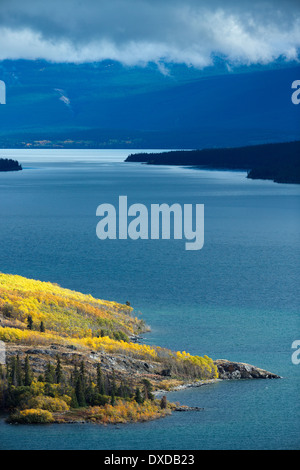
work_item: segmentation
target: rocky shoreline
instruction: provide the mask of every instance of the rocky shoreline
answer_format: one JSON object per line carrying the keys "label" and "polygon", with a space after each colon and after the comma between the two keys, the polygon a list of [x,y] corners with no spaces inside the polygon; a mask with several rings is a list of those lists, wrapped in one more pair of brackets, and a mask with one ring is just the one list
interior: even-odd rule
{"label": "rocky shoreline", "polygon": [[[5,346],[5,360],[7,368],[1,367],[3,380],[1,393],[0,408],[10,411],[10,420],[15,423],[40,424],[55,422],[59,423],[85,421],[104,424],[155,419],[175,411],[201,411],[200,407],[190,407],[169,402],[166,396],[168,392],[209,385],[222,380],[253,379],[267,379],[280,378],[277,375],[249,364],[195,355],[140,343],[140,335],[149,329],[143,320],[136,318],[128,302],[123,305],[91,297],[53,284],[0,273],[0,334]],[[162,399],[154,399],[160,394]]]}
{"label": "rocky shoreline", "polygon": [[[54,359],[58,353],[63,360],[70,364],[81,359],[85,359],[87,365],[93,368],[97,362],[101,363],[103,370],[109,374],[113,372],[120,380],[127,378],[137,383],[144,379],[151,380],[156,404],[157,412],[154,416],[146,419],[156,419],[165,416],[159,409],[159,398],[167,397],[168,393],[215,384],[227,380],[277,379],[282,377],[268,371],[249,364],[221,359],[213,361],[218,371],[218,378],[191,381],[179,380],[168,370],[163,369],[161,364],[154,362],[135,359],[120,355],[112,356],[104,352],[86,351],[80,350],[75,347],[65,347],[53,344],[47,347],[38,346],[29,348],[25,345],[10,345],[7,349],[7,358],[17,354],[24,358],[28,354],[34,373],[39,373],[45,365],[49,358]],[[86,411],[80,409],[66,412],[53,413],[52,422],[61,424],[84,423],[93,422],[95,416],[89,416]],[[189,406],[182,404],[165,401],[168,405],[168,413],[175,412],[198,412],[205,410],[198,406]],[[118,424],[125,421],[123,417],[119,420],[110,424]],[[99,420],[99,424],[105,424],[105,420]],[[167,380],[168,388],[163,388]],[[145,417],[139,420],[144,421]],[[11,422],[8,417],[7,422]]]}
{"label": "rocky shoreline", "polygon": [[[224,359],[219,359],[214,361],[218,369],[219,377],[218,379],[204,380],[200,380],[179,385],[174,387],[167,392],[172,392],[184,390],[190,388],[195,388],[210,385],[226,380],[235,380],[272,379],[280,379],[281,377],[276,374],[260,368],[254,366],[250,364],[238,362],[234,362]],[[154,392],[156,396],[160,396],[167,393],[165,390],[158,390]],[[190,410],[194,410],[191,407]]]}
{"label": "rocky shoreline", "polygon": [[[58,353],[64,361],[71,363],[84,359],[89,364],[93,366],[100,361],[103,370],[108,373],[115,372],[117,376],[122,377],[150,378],[156,382],[155,393],[159,394],[167,391],[159,387],[161,381],[165,379],[172,381],[172,374],[171,370],[166,370],[163,365],[154,361],[138,359],[121,354],[115,355],[111,355],[104,352],[87,351],[81,350],[74,346],[65,346],[53,344],[46,347],[36,346],[31,348],[25,345],[7,344],[7,358],[17,354],[21,357],[29,356],[33,372],[40,374],[48,360],[55,360]],[[198,387],[211,384],[223,380],[260,379],[277,379],[281,377],[271,372],[246,363],[235,362],[224,359],[218,359],[213,361],[217,367],[219,376],[217,379],[199,380],[177,384],[170,383],[170,391],[175,391],[193,387]]]}
{"label": "rocky shoreline", "polygon": [[223,359],[218,360],[214,361],[218,369],[219,379],[224,380],[250,379],[277,379],[282,377],[275,374],[265,370],[246,363],[234,362]]}

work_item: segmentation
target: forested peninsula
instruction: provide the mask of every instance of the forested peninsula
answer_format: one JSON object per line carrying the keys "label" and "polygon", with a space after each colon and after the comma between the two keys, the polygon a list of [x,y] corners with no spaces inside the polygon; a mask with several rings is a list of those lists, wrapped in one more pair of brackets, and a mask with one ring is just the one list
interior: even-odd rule
{"label": "forested peninsula", "polygon": [[23,170],[21,165],[18,161],[10,159],[2,158],[0,158],[0,172],[19,171]]}
{"label": "forested peninsula", "polygon": [[[188,407],[167,402],[167,391],[190,386],[201,386],[222,379],[279,378],[274,374],[246,364],[228,362],[224,360],[215,361],[207,356],[192,355],[184,351],[172,351],[165,348],[143,344],[140,335],[149,330],[144,321],[137,317],[129,303],[122,304],[98,299],[88,295],[62,288],[56,284],[0,273],[0,411],[6,414],[8,422],[28,424],[92,422],[101,424],[134,422],[160,418],[176,411],[192,411]],[[202,410],[195,406],[194,411]]]}
{"label": "forested peninsula", "polygon": [[218,169],[243,170],[247,172],[247,177],[253,179],[260,179],[271,180],[278,183],[283,183],[300,184],[300,140],[295,142],[279,143],[257,145],[233,148],[217,148],[197,150],[185,150],[171,151],[159,153],[138,153],[129,155],[125,161],[128,162],[140,162],[155,165],[167,165],[190,166],[209,169]]}

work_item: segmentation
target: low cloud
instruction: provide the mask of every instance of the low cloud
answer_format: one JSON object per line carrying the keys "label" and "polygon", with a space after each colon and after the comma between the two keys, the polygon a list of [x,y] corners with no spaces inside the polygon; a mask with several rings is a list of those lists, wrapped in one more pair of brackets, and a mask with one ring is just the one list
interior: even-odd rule
{"label": "low cloud", "polygon": [[229,65],[240,64],[269,63],[280,57],[290,60],[297,60],[300,47],[300,5],[298,1],[260,0],[233,1],[169,0],[64,0],[43,1],[39,0],[0,0],[0,60],[9,59],[43,59],[56,62],[73,62],[78,63],[100,61],[106,59],[116,60],[128,65],[144,65],[150,62],[157,62],[163,74],[168,72],[163,63],[182,63],[200,68],[211,65],[215,56],[223,56]]}

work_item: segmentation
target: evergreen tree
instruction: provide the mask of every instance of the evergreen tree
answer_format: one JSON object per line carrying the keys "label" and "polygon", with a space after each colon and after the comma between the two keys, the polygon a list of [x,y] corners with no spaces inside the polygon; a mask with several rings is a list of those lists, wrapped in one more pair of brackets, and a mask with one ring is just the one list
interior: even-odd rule
{"label": "evergreen tree", "polygon": [[116,395],[126,399],[131,397],[132,396],[132,392],[128,386],[122,382],[118,388],[117,393]]}
{"label": "evergreen tree", "polygon": [[40,332],[45,333],[45,328],[44,323],[45,322],[41,321],[40,326]]}
{"label": "evergreen tree", "polygon": [[22,371],[20,359],[18,354],[17,356],[16,359],[16,380],[17,386],[22,386],[23,382],[22,375]]}
{"label": "evergreen tree", "polygon": [[105,390],[103,376],[100,364],[98,362],[97,367],[97,390],[99,394],[103,395],[105,394]]}
{"label": "evergreen tree", "polygon": [[32,382],[33,379],[31,370],[30,366],[29,357],[28,354],[25,359],[24,374],[24,385],[26,386],[30,386]]}
{"label": "evergreen tree", "polygon": [[75,387],[79,376],[77,364],[75,364],[74,367],[73,373],[71,375],[71,386],[72,384],[74,388]]}
{"label": "evergreen tree", "polygon": [[137,387],[135,391],[135,400],[138,404],[142,404],[143,402],[143,398],[139,387]]}
{"label": "evergreen tree", "polygon": [[22,372],[21,364],[19,355],[12,357],[11,362],[10,371],[8,375],[9,377],[10,384],[15,386],[16,387],[21,387],[19,386],[23,385]]}
{"label": "evergreen tree", "polygon": [[53,365],[49,362],[47,364],[44,376],[44,379],[46,383],[51,384],[55,383],[55,369]]}
{"label": "evergreen tree", "polygon": [[146,379],[143,379],[142,384],[143,382],[144,388],[143,386],[143,391],[145,400],[149,399],[150,400],[154,400],[154,395],[152,393],[152,385],[150,381]]}
{"label": "evergreen tree", "polygon": [[81,375],[77,380],[75,389],[76,397],[78,404],[79,407],[84,407],[86,406],[86,402],[84,388],[83,383]]}
{"label": "evergreen tree", "polygon": [[121,383],[117,390],[117,396],[122,397],[120,398],[125,398],[126,396],[126,391],[124,386],[122,382]]}
{"label": "evergreen tree", "polygon": [[63,374],[62,370],[61,361],[59,356],[57,356],[57,360],[55,372],[55,380],[57,384],[59,384],[61,383],[63,378]]}
{"label": "evergreen tree", "polygon": [[115,371],[113,371],[112,383],[111,386],[110,393],[111,397],[113,395],[115,396],[117,392],[117,387],[116,382]]}
{"label": "evergreen tree", "polygon": [[82,383],[83,389],[85,389],[86,385],[86,370],[85,365],[83,360],[80,365],[80,375]]}
{"label": "evergreen tree", "polygon": [[17,365],[17,360],[16,356],[13,356],[11,360],[10,368],[9,373],[9,379],[10,385],[17,386],[18,386],[18,378]]}
{"label": "evergreen tree", "polygon": [[93,405],[95,396],[95,392],[93,384],[92,379],[93,378],[89,377],[88,383],[86,387],[85,394],[85,399],[88,405]]}
{"label": "evergreen tree", "polygon": [[31,315],[28,315],[27,320],[27,328],[30,330],[34,329],[33,328],[33,320]]}
{"label": "evergreen tree", "polygon": [[76,393],[74,389],[72,389],[71,396],[71,402],[70,407],[73,408],[77,408],[79,407],[77,399]]}

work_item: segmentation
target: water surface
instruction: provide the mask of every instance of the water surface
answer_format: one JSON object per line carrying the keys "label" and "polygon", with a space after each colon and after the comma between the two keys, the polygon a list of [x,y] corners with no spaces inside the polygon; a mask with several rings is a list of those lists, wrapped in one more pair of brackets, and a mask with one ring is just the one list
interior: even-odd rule
{"label": "water surface", "polygon": [[[291,363],[291,344],[299,335],[299,186],[248,180],[244,172],[209,171],[172,167],[157,167],[124,162],[128,151],[78,151],[9,150],[0,152],[5,156],[18,159],[23,165],[25,171],[14,173],[0,173],[0,223],[0,271],[52,282],[102,298],[124,302],[128,299],[153,330],[143,338],[145,342],[197,354],[251,363],[283,376],[283,380],[230,382],[170,394],[170,399],[206,408],[202,413],[176,413],[165,419],[144,424],[106,427],[87,425],[37,427],[0,425],[1,448],[168,449],[254,449],[299,448],[299,416],[298,397],[300,367]],[[205,207],[205,245],[201,251],[185,251],[185,240],[99,240],[96,236],[96,207],[105,202],[117,205],[119,195],[127,195],[129,204],[142,203],[149,207],[153,203],[203,203]]]}

